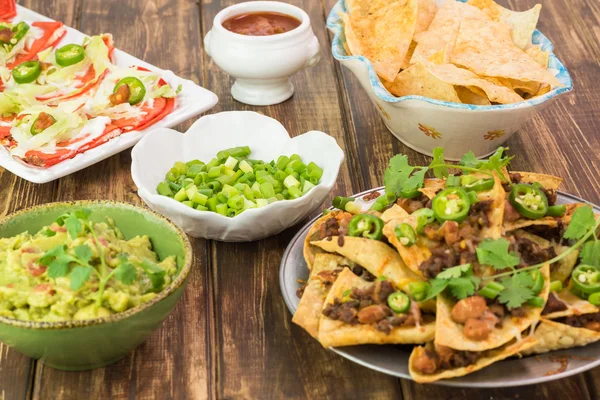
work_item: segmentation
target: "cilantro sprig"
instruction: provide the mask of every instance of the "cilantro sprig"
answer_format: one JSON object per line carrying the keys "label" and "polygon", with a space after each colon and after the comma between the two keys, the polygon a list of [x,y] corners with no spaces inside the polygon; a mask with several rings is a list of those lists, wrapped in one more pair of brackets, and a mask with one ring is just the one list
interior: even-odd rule
{"label": "cilantro sprig", "polygon": [[[78,291],[92,276],[96,276],[98,280],[98,296],[96,301],[98,306],[102,305],[103,294],[107,284],[113,278],[128,286],[138,278],[138,270],[123,253],[119,256],[120,262],[116,268],[110,269],[107,265],[105,252],[92,223],[89,219],[91,211],[86,208],[61,215],[55,222],[60,226],[64,226],[72,240],[77,239],[82,233],[89,232],[100,262],[98,268],[94,267],[91,263],[95,251],[85,243],[74,248],[72,252],[69,252],[66,245],[60,245],[51,249],[40,257],[38,264],[48,267],[48,277],[55,278],[69,276],[71,283],[71,290]],[[158,291],[165,285],[165,271],[161,267],[149,260],[145,260],[138,265],[148,278],[151,285],[151,290]],[[43,231],[46,236],[52,236]],[[110,221],[112,226],[114,222]]]}
{"label": "cilantro sprig", "polygon": [[503,168],[507,166],[512,158],[504,155],[504,152],[509,149],[504,147],[499,147],[493,155],[487,160],[478,160],[472,152],[467,153],[461,160],[458,165],[450,164],[446,163],[444,156],[444,148],[438,147],[433,150],[433,161],[427,166],[411,166],[406,155],[399,154],[391,158],[389,162],[389,166],[384,173],[384,181],[386,193],[400,197],[400,193],[409,193],[414,191],[423,187],[426,173],[431,171],[435,177],[442,179],[449,176],[449,169],[456,169],[473,173],[481,173],[493,177],[493,172],[497,172],[503,181],[510,181],[503,173]]}

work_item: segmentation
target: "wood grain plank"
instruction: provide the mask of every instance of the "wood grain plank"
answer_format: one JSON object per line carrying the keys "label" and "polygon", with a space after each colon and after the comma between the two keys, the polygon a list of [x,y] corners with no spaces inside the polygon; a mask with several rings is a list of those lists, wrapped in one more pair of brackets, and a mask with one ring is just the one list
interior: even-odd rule
{"label": "wood grain plank", "polygon": [[[195,262],[188,287],[177,306],[162,325],[150,338],[127,357],[108,367],[87,372],[71,373],[54,370],[40,363],[36,372],[34,398],[46,398],[50,392],[57,399],[94,398],[209,398],[209,368],[207,324],[209,306],[207,270],[207,241],[194,240]],[[199,82],[200,70],[200,32],[198,3],[190,0],[164,1],[121,1],[83,0],[80,30],[90,35],[105,32],[112,32],[117,47],[162,68],[169,69],[181,76]],[[62,179],[56,184],[54,200],[107,199],[142,204],[130,175],[131,153],[126,151],[91,167]],[[186,129],[189,122],[177,128]]]}
{"label": "wood grain plank", "polygon": [[[282,299],[279,287],[278,270],[283,251],[297,228],[292,228],[279,235],[259,242],[241,244],[213,243],[212,276],[215,292],[216,335],[214,345],[218,349],[216,370],[218,398],[342,398],[351,392],[358,398],[401,397],[397,380],[360,368],[325,350],[307,334],[291,323],[291,317]],[[315,68],[303,71],[292,79],[297,91],[293,98],[279,105],[264,107],[252,107],[233,101],[229,92],[232,80],[207,58],[205,64],[210,67],[204,71],[207,87],[219,96],[220,102],[215,110],[254,110],[277,119],[286,127],[292,136],[311,130],[321,130],[335,137],[348,156],[332,194],[352,193],[361,188],[361,174],[356,158],[357,151],[344,122],[344,107],[339,96],[335,67],[328,49],[322,6],[318,1],[290,1],[309,13],[315,32],[321,43],[322,59]],[[205,33],[211,28],[214,15],[225,6],[232,5],[234,1],[216,1],[203,4],[202,11],[203,28]]]}
{"label": "wood grain plank", "polygon": [[[36,366],[36,362],[14,351],[0,342],[0,399],[21,399],[30,398],[33,388],[33,378]],[[36,185],[17,177],[11,173],[0,167],[0,217],[24,208],[53,201],[53,195],[56,189],[56,184]],[[51,0],[43,2],[27,0],[18,2],[22,5],[42,14],[69,24],[75,25],[77,18],[77,13],[80,1],[58,0]]]}

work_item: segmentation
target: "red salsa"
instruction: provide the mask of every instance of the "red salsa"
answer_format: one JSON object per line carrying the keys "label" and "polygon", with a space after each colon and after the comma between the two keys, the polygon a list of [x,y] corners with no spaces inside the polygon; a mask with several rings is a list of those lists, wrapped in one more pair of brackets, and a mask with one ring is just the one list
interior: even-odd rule
{"label": "red salsa", "polygon": [[252,13],[248,13],[231,17],[224,21],[222,25],[226,29],[232,32],[244,35],[253,36],[266,36],[284,33],[292,30],[301,25],[301,21],[289,15],[275,12],[256,12]]}

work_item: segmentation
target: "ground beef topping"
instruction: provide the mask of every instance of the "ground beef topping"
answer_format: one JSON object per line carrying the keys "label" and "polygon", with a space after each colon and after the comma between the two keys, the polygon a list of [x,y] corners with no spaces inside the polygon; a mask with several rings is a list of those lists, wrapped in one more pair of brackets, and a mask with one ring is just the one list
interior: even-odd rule
{"label": "ground beef topping", "polygon": [[432,374],[439,370],[443,370],[461,368],[474,364],[477,360],[483,356],[483,352],[460,351],[436,344],[435,348],[429,346],[422,351],[419,351],[413,361],[413,368],[418,372],[424,374]]}
{"label": "ground beef topping", "polygon": [[413,326],[423,321],[418,306],[415,302],[411,302],[411,308],[407,314],[396,314],[387,306],[387,297],[396,291],[394,284],[390,281],[384,280],[378,280],[364,289],[352,288],[350,293],[343,298],[335,298],[333,303],[326,305],[322,312],[326,317],[353,325],[358,324],[365,324],[372,325],[379,331],[389,334],[394,327],[405,326]]}
{"label": "ground beef topping", "polygon": [[521,258],[521,263],[518,267],[523,267],[529,265],[539,264],[549,260],[557,256],[556,249],[552,246],[545,248],[523,236],[515,235],[515,241],[511,247],[519,253]]}
{"label": "ground beef topping", "polygon": [[362,200],[363,199],[365,201],[369,201],[377,199],[380,195],[381,194],[377,191],[375,191],[363,196]]}
{"label": "ground beef topping", "polygon": [[542,315],[544,315],[560,311],[564,311],[568,309],[568,306],[562,301],[553,293],[550,293],[547,300],[546,304],[542,312]]}
{"label": "ground beef topping", "polygon": [[575,316],[571,316],[556,320],[562,323],[575,327],[588,329],[600,332],[600,312],[596,313],[586,314]]}
{"label": "ground beef topping", "polygon": [[404,209],[404,210],[410,214],[420,209],[425,208],[431,208],[431,204],[429,198],[423,194],[415,198],[409,199],[403,198],[399,198],[396,203],[398,205]]}

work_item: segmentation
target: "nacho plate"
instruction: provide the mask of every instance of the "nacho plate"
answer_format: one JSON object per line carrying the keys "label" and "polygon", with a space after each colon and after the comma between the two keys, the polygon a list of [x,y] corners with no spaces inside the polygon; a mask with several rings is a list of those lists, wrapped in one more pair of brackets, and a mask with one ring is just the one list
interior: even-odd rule
{"label": "nacho plate", "polygon": [[[481,388],[519,386],[539,383],[563,378],[586,371],[600,365],[600,341],[587,346],[552,352],[538,357],[527,357],[520,359],[511,358],[494,364],[484,369],[462,377],[439,381],[435,384],[450,386]],[[360,365],[390,375],[411,380],[408,368],[408,362],[413,346],[387,345],[362,345],[339,348],[329,348],[334,352]],[[300,300],[296,295],[296,291],[300,286],[298,279],[307,279],[309,274],[303,255],[304,240],[310,228],[318,218],[317,216],[301,229],[291,241],[284,254],[280,268],[280,284],[285,303],[292,314],[296,311]],[[568,204],[580,202],[589,203],[572,195],[558,192],[558,204]],[[566,370],[551,375],[547,374],[557,371],[561,364],[551,361],[561,357],[568,357],[568,365]],[[352,196],[358,198],[376,191],[382,192],[383,188],[378,188]],[[600,212],[600,207],[593,206],[595,213]]]}

